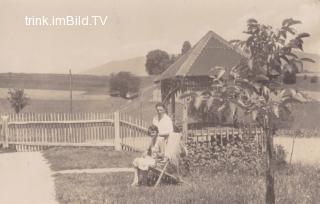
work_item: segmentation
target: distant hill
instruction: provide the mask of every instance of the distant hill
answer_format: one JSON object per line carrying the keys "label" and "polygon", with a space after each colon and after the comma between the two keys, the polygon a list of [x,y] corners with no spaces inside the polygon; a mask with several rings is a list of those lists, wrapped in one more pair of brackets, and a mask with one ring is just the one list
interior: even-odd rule
{"label": "distant hill", "polygon": [[[148,75],[145,69],[145,65],[146,57],[142,56],[141,57],[137,57],[123,60],[111,61],[99,66],[92,68],[88,69],[80,74],[101,75],[109,75],[112,73],[117,73],[121,71],[127,71],[139,76],[146,76]],[[316,63],[306,62],[304,62],[304,71],[302,72],[320,72],[320,55],[312,53],[308,53],[300,52],[296,51],[298,52],[294,52],[301,58],[310,58],[316,61]]]}
{"label": "distant hill", "polygon": [[138,76],[146,76],[148,75],[145,69],[145,65],[146,57],[140,56],[142,57],[137,57],[124,60],[112,61],[109,62],[104,64],[97,67],[91,68],[83,72],[83,74],[98,75],[109,75],[112,73],[117,73],[121,71],[125,71],[130,72]]}

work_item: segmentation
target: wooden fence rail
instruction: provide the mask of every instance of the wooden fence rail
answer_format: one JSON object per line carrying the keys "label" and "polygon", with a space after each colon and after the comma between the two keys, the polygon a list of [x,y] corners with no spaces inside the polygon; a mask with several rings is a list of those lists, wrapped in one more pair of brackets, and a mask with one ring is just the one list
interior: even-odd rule
{"label": "wooden fence rail", "polygon": [[255,127],[241,128],[228,128],[230,127],[219,128],[207,127],[209,128],[191,129],[188,132],[188,138],[189,142],[199,143],[204,144],[210,145],[214,143],[216,143],[222,146],[224,146],[230,142],[231,141],[239,140],[244,140],[249,139],[255,141],[262,149],[264,152],[266,143],[263,130],[260,128]]}

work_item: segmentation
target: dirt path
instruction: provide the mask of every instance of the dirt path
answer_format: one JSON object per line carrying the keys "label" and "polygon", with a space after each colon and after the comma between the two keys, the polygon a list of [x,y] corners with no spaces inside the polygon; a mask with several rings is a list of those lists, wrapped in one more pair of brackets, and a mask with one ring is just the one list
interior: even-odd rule
{"label": "dirt path", "polygon": [[0,154],[0,203],[7,204],[55,204],[59,203],[55,201],[55,196],[54,179],[51,175],[52,173],[47,162],[44,158],[40,152],[16,152],[14,153],[4,153]]}
{"label": "dirt path", "polygon": [[54,174],[58,174],[58,173],[62,174],[75,173],[105,173],[122,172],[133,172],[133,168],[99,168],[95,169],[80,169],[66,170],[58,171],[54,172]]}

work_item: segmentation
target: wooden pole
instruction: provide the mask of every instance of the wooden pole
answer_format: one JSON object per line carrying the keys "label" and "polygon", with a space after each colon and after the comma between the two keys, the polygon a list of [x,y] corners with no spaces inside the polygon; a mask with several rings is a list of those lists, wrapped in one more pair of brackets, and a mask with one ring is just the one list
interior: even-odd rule
{"label": "wooden pole", "polygon": [[4,138],[3,144],[3,148],[8,148],[9,146],[9,140],[8,136],[9,138],[8,131],[8,116],[1,116],[2,122],[2,134]]}
{"label": "wooden pole", "polygon": [[188,102],[186,98],[184,99],[183,100],[183,106],[182,121],[182,134],[184,138],[183,139],[185,143],[187,142],[188,130]]}
{"label": "wooden pole", "polygon": [[144,91],[141,91],[140,100],[140,120],[143,120],[143,117],[142,119],[143,115],[143,95]]}
{"label": "wooden pole", "polygon": [[176,116],[175,118],[176,115],[175,104],[175,94],[172,94],[171,99],[171,106],[172,120],[174,125],[175,123]]}
{"label": "wooden pole", "polygon": [[162,178],[164,173],[166,170],[168,163],[169,165],[169,160],[168,162],[167,160],[161,172],[160,173],[160,174],[155,185],[154,186],[155,189],[159,184]]}
{"label": "wooden pole", "polygon": [[116,111],[114,114],[114,120],[115,136],[114,140],[115,150],[117,151],[121,151],[121,147],[120,132],[120,115],[119,111]]}
{"label": "wooden pole", "polygon": [[70,68],[69,70],[69,83],[70,97],[70,111],[72,114],[73,110],[73,105],[72,102],[73,104],[72,99],[73,101],[72,96],[72,73]]}

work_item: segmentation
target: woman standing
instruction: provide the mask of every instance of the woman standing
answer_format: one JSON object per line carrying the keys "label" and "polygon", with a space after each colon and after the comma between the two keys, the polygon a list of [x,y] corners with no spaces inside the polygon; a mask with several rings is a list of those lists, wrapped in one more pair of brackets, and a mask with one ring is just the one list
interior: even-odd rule
{"label": "woman standing", "polygon": [[157,103],[155,107],[157,112],[157,114],[153,119],[153,125],[157,126],[158,128],[158,135],[156,143],[159,147],[161,152],[164,153],[165,149],[165,144],[170,134],[173,133],[173,124],[172,120],[167,114],[166,108],[165,108],[164,104],[160,103]]}

